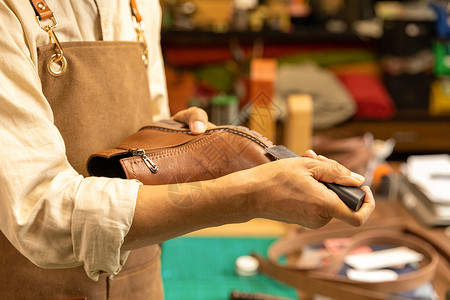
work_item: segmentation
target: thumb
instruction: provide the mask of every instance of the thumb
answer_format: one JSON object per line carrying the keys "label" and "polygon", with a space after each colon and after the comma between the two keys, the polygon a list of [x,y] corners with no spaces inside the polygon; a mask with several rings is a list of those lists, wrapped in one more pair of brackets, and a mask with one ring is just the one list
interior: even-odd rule
{"label": "thumb", "polygon": [[177,121],[182,122],[188,125],[192,133],[196,134],[200,134],[206,131],[208,123],[208,115],[204,110],[197,107],[191,107],[181,111],[177,113],[172,118]]}

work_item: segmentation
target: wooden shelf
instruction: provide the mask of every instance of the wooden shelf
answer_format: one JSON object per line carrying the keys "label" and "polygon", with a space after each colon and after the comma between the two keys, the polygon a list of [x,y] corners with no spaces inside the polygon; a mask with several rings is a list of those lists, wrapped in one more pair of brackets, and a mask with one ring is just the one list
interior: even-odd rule
{"label": "wooden shelf", "polygon": [[387,140],[392,138],[397,142],[394,151],[395,155],[423,154],[440,153],[450,153],[450,117],[433,117],[424,112],[412,111],[401,113],[394,119],[386,121],[363,121],[353,120],[329,129],[320,130],[316,130],[314,134],[324,134],[336,137],[342,137],[360,135],[368,132],[372,133],[375,139]]}
{"label": "wooden shelf", "polygon": [[262,40],[266,43],[284,44],[303,43],[343,43],[347,44],[356,43],[360,44],[363,43],[353,32],[349,31],[338,33],[332,33],[328,31],[322,26],[306,26],[299,28],[292,32],[284,32],[269,30],[264,30],[259,32],[247,31],[230,31],[222,33],[217,33],[209,31],[195,30],[190,31],[174,30],[162,30],[161,35],[161,43],[163,47],[172,46],[184,47],[185,46],[211,46],[228,45],[231,38],[243,44],[251,44],[257,40]]}

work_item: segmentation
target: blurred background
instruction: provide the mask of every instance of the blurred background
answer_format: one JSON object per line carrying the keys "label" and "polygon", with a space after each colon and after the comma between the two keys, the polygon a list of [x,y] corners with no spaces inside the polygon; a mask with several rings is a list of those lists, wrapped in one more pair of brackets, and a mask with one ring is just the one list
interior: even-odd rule
{"label": "blurred background", "polygon": [[[366,177],[366,183],[372,187],[378,199],[393,203],[399,201],[413,219],[427,227],[450,226],[450,193],[447,188],[450,183],[450,38],[450,1],[432,0],[379,1],[373,0],[161,0],[163,19],[161,38],[168,88],[171,114],[194,105],[207,111],[212,122],[221,125],[225,124],[244,125],[263,134],[277,144],[284,144],[299,155],[309,148],[341,163]],[[248,227],[225,227],[199,234],[215,238],[204,239],[196,237],[176,239],[166,243],[166,256],[164,272],[168,298],[179,299],[174,293],[178,290],[194,294],[183,299],[226,299],[231,286],[245,285],[243,289],[272,292],[289,296],[296,294],[254,279],[234,276],[232,257],[257,249],[263,252],[274,238],[286,233],[285,225],[257,221]],[[197,267],[208,256],[204,254],[187,260],[177,250],[192,247],[194,253],[201,249],[210,249],[222,257],[230,256],[225,265],[212,270],[209,263],[201,273],[185,273],[191,263]],[[181,259],[185,261],[184,272],[173,265],[179,265]],[[197,289],[188,289],[205,280],[210,280]],[[217,254],[210,260],[216,262]],[[230,244],[230,235],[235,243]]]}
{"label": "blurred background", "polygon": [[404,158],[406,154],[450,151],[450,111],[447,76],[450,72],[447,38],[450,33],[447,20],[448,1],[388,1],[352,0],[162,0],[164,10],[162,40],[172,114],[193,104],[205,108],[213,121],[219,124],[232,122],[244,123],[248,120],[242,110],[257,97],[258,92],[252,91],[252,80],[261,82],[257,74],[251,74],[251,66],[254,59],[274,60],[276,67],[268,76],[273,82],[273,89],[265,92],[273,103],[278,126],[278,134],[269,136],[279,143],[284,143],[282,128],[287,117],[287,100],[291,94],[309,94],[313,101],[312,133],[343,136],[354,136],[369,132],[377,139],[395,139],[394,158]]}

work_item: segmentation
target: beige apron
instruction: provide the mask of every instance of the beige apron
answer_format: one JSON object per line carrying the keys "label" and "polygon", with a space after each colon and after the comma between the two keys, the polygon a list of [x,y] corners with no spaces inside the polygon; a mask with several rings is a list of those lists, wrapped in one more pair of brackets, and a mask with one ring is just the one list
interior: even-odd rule
{"label": "beige apron", "polygon": [[[119,144],[123,139],[151,121],[149,82],[146,67],[142,60],[142,47],[136,42],[71,42],[62,44],[68,67],[66,72],[60,77],[51,76],[47,69],[48,58],[56,52],[53,44],[38,48],[39,70],[43,90],[53,110],[55,123],[62,135],[65,143],[68,160],[80,174],[87,175],[85,164],[89,155],[98,151],[111,148]],[[163,293],[160,272],[160,249],[157,245],[137,250],[131,252],[123,269],[116,277],[103,273],[97,283],[88,278],[83,268],[50,270],[37,267],[17,251],[1,232],[0,237],[0,299],[61,299],[76,298],[92,300],[103,299],[163,299]]]}

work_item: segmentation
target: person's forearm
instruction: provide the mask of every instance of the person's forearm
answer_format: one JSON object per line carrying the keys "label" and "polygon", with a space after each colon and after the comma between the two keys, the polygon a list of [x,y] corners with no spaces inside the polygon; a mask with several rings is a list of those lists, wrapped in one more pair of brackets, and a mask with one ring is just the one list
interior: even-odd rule
{"label": "person's forearm", "polygon": [[216,180],[179,184],[155,186],[140,186],[134,217],[132,225],[121,250],[129,250],[161,242],[199,229],[231,223],[236,223],[248,221],[248,202],[246,194],[246,180],[233,180],[226,176]]}

